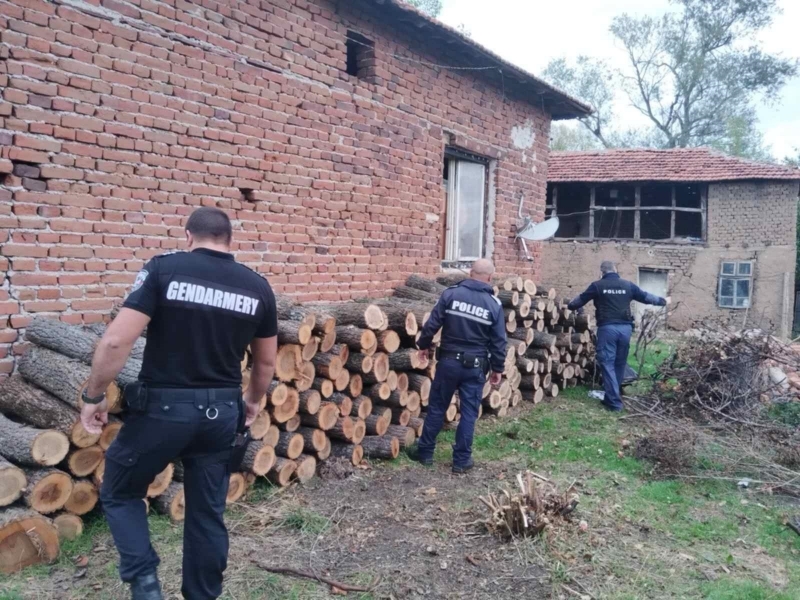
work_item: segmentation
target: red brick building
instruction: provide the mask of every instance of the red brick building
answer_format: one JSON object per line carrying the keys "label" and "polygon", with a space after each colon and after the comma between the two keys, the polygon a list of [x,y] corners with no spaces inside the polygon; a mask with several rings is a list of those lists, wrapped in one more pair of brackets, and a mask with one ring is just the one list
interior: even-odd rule
{"label": "red brick building", "polygon": [[124,295],[143,263],[154,255],[182,247],[184,218],[198,205],[226,208],[235,222],[236,256],[268,277],[278,290],[309,300],[381,295],[412,272],[435,272],[485,255],[494,258],[502,272],[537,269],[541,250],[534,247],[534,263],[523,262],[513,236],[520,198],[525,197],[524,212],[543,219],[550,121],[585,115],[587,107],[441,24],[395,0],[0,0],[0,288],[0,372],[9,372],[22,345],[18,336],[33,314],[54,314],[69,322],[99,321]]}
{"label": "red brick building", "polygon": [[678,304],[669,324],[684,329],[696,321],[711,320],[741,326],[761,327],[788,336],[792,328],[795,282],[797,205],[800,170],[749,161],[698,148],[692,149],[552,153],[548,173],[548,213],[561,215],[557,238],[544,244],[541,278],[574,295],[599,275],[600,262],[607,259],[617,261],[621,274],[654,294],[671,296]]}

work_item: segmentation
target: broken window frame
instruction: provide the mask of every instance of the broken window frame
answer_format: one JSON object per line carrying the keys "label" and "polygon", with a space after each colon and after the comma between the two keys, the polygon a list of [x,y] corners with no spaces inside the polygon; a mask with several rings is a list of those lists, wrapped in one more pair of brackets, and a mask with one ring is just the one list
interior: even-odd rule
{"label": "broken window frame", "polygon": [[[454,147],[446,147],[444,156],[448,169],[447,185],[446,222],[444,252],[444,263],[448,265],[459,265],[463,263],[471,263],[485,256],[486,248],[486,220],[488,208],[489,159]],[[458,171],[461,164],[479,165],[481,167],[482,181],[479,188],[481,193],[480,204],[480,212],[472,218],[479,223],[478,256],[466,256],[461,254],[462,250],[459,245],[459,222],[460,208],[458,182]]]}
{"label": "broken window frame", "polygon": [[[724,260],[720,262],[719,280],[717,298],[718,306],[721,308],[735,310],[746,310],[752,306],[753,289],[754,261]],[[747,294],[739,294],[739,281],[748,281]],[[723,286],[726,281],[732,282],[732,294],[727,294],[723,295]],[[729,272],[725,272],[727,266],[730,266]],[[722,303],[728,299],[731,303]],[[744,301],[741,303],[736,303],[740,299]]]}
{"label": "broken window frame", "polygon": [[[574,240],[637,241],[668,243],[701,243],[707,240],[707,185],[688,182],[684,183],[668,184],[671,188],[671,206],[641,206],[641,192],[643,187],[651,185],[665,184],[665,182],[649,182],[637,183],[620,181],[612,183],[622,186],[633,186],[635,190],[635,199],[634,206],[596,206],[596,191],[598,187],[610,185],[606,183],[598,184],[585,183],[589,188],[590,195],[589,202],[589,235],[581,237],[560,237],[556,234],[556,239]],[[595,214],[601,211],[634,211],[634,232],[633,237],[601,237],[595,235]],[[670,236],[666,238],[641,238],[641,213],[651,211],[670,211]],[[677,213],[691,213],[700,214],[701,220],[701,236],[697,238],[682,236],[678,237],[675,233]],[[678,206],[676,199],[678,186],[697,185],[700,198],[700,208],[695,208]],[[546,204],[545,213],[547,218],[558,216],[558,189],[560,185],[576,183],[581,183],[580,181],[548,184],[548,188],[552,187],[552,192],[548,194],[551,200],[551,204]]]}

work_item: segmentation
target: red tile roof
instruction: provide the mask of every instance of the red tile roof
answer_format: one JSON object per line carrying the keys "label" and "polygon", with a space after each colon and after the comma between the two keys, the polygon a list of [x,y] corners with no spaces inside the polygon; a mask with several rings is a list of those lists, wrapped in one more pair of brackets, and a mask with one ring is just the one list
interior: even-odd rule
{"label": "red tile roof", "polygon": [[752,161],[719,153],[708,148],[689,148],[685,149],[627,149],[581,152],[551,152],[548,167],[548,182],[607,182],[638,181],[705,182],[743,180],[800,180],[800,169],[790,167]]}

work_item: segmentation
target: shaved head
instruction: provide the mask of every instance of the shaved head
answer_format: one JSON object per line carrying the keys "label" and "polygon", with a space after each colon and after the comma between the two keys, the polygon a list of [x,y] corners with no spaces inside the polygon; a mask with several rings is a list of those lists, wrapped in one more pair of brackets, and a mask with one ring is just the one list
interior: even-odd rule
{"label": "shaved head", "polygon": [[473,264],[470,273],[470,278],[489,283],[491,278],[495,271],[493,263],[487,259],[478,259]]}

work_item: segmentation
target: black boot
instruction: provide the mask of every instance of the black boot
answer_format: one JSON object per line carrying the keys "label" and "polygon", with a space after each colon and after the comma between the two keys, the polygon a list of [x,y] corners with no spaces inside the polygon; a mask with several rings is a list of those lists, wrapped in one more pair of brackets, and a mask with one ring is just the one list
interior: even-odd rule
{"label": "black boot", "polygon": [[420,452],[417,444],[416,443],[406,449],[406,454],[412,461],[416,461],[425,466],[433,466],[433,458],[421,457]]}
{"label": "black boot", "polygon": [[131,582],[131,596],[132,600],[163,600],[160,583],[156,573],[149,573],[144,575],[140,575]]}

